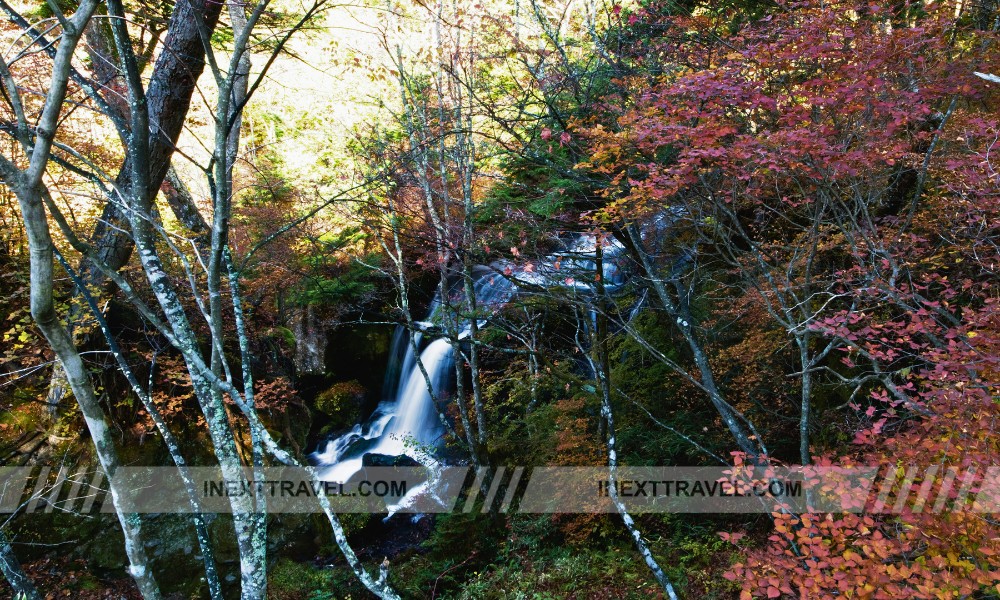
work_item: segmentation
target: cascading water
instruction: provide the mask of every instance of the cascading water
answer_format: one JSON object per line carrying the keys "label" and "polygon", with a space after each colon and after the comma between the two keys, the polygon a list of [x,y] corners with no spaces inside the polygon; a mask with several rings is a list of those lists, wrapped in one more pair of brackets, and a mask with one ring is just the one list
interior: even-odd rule
{"label": "cascading water", "polygon": [[[442,434],[442,427],[434,406],[434,400],[428,388],[426,380],[418,368],[411,368],[405,381],[400,387],[394,416],[380,439],[380,443],[377,447],[380,453],[394,455],[406,453],[404,441],[411,441],[420,446],[433,446]],[[453,372],[454,363],[453,348],[446,339],[437,339],[430,343],[421,354],[421,361],[429,376],[431,387],[437,394],[446,388],[446,382]]]}
{"label": "cascading water", "polygon": [[[427,374],[426,379],[417,362],[414,347],[420,348],[437,321],[450,316],[441,312],[442,301],[439,297],[432,305],[427,320],[418,324],[426,331],[416,333],[412,345],[408,333],[402,325],[396,329],[386,375],[383,400],[369,419],[339,437],[327,441],[310,456],[323,480],[345,482],[362,468],[365,454],[396,456],[408,455],[427,467],[435,461],[430,454],[437,446],[444,430],[434,401],[446,398],[454,387],[454,346],[445,338],[434,339],[420,350],[419,359]],[[539,287],[560,287],[587,290],[593,285],[585,276],[592,278],[595,267],[596,238],[588,235],[576,235],[560,250],[537,262],[517,264],[500,262],[479,270],[473,286],[478,307],[488,314],[501,308],[519,291],[518,284]],[[614,243],[604,248],[605,260],[602,276],[605,286],[614,289],[624,283],[624,273],[619,263],[622,247]],[[470,323],[452,323],[450,328],[460,341],[469,335]],[[483,318],[478,323],[483,326],[487,319]],[[428,382],[433,390],[433,395],[428,389]]]}
{"label": "cascading water", "polygon": [[[349,432],[327,442],[324,448],[312,455],[313,462],[319,467],[322,479],[333,481],[345,481],[362,468],[365,453],[394,456],[422,454],[437,443],[443,430],[426,380],[416,364],[415,354],[405,329],[400,326],[395,334],[386,383],[387,393],[395,396],[382,402],[366,423],[356,425]],[[427,373],[436,395],[449,386],[454,367],[453,347],[446,339],[436,339],[421,352],[420,359]],[[418,348],[423,336],[418,333],[415,340]]]}

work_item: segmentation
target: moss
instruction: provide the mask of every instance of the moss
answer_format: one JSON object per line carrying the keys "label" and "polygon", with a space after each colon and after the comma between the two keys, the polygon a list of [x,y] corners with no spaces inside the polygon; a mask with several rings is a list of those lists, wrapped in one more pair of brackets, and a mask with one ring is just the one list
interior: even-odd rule
{"label": "moss", "polygon": [[333,581],[335,575],[329,570],[319,569],[309,564],[297,562],[287,559],[281,559],[270,569],[268,585],[268,599],[273,600],[310,600],[323,597],[322,594],[335,588]]}
{"label": "moss", "polygon": [[318,394],[314,402],[316,408],[331,418],[330,426],[334,429],[350,426],[359,421],[367,393],[366,389],[357,379],[336,383],[324,391]]}
{"label": "moss", "polygon": [[[147,517],[144,523],[144,529],[147,553],[153,564],[153,569],[164,593],[178,593],[187,598],[202,597],[206,587],[203,572],[203,563],[199,557],[201,553],[194,530],[190,515],[182,514],[165,514]],[[208,515],[210,521],[214,516]]]}
{"label": "moss", "polygon": [[41,404],[25,402],[5,411],[0,411],[0,439],[5,447],[14,443],[25,433],[38,429],[43,417],[41,413]]}
{"label": "moss", "polygon": [[459,599],[503,599],[545,600],[571,597],[636,599],[656,596],[660,589],[640,559],[632,552],[618,548],[604,552],[582,551],[566,552],[542,560],[524,559],[499,563],[491,568],[471,572],[461,588],[451,597]]}

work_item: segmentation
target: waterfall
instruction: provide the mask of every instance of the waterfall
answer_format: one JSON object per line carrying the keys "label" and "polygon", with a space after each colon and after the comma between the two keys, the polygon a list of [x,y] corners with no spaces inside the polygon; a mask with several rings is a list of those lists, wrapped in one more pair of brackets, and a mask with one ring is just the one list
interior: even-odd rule
{"label": "waterfall", "polygon": [[[437,337],[420,350],[420,362],[428,374],[426,379],[417,364],[414,346],[420,349],[425,339],[431,337],[443,320],[454,319],[454,314],[442,310],[448,290],[439,290],[425,321],[416,324],[423,330],[415,334],[415,344],[411,344],[409,334],[403,326],[397,327],[387,368],[382,401],[369,419],[339,437],[327,441],[310,456],[324,480],[344,482],[361,469],[366,453],[393,456],[407,455],[424,464],[431,464],[433,458],[427,454],[438,446],[443,430],[434,401],[446,399],[454,385],[454,348],[447,338]],[[480,326],[485,325],[490,314],[499,310],[519,292],[518,285],[571,288],[586,292],[592,288],[596,243],[594,236],[577,234],[561,244],[561,248],[538,261],[517,263],[497,262],[488,267],[477,268],[473,288],[478,308],[486,315],[477,321]],[[602,278],[607,288],[614,289],[625,283],[624,270],[621,264],[622,246],[613,242],[604,249],[606,258]],[[444,323],[460,341],[469,335],[472,324],[452,321]],[[462,295],[459,290],[454,299],[461,303]],[[428,391],[428,378],[433,392]]]}
{"label": "waterfall", "polygon": [[[418,368],[410,368],[405,382],[400,386],[396,409],[396,414],[383,436],[399,442],[399,452],[384,452],[388,454],[399,454],[404,450],[401,444],[405,436],[411,436],[416,443],[425,445],[434,444],[442,432],[442,426],[438,418],[433,399],[425,378]],[[445,383],[454,372],[454,363],[453,348],[450,342],[444,339],[436,339],[421,354],[421,361],[429,376],[432,389],[439,395],[445,388]]]}
{"label": "waterfall", "polygon": [[[356,425],[348,432],[327,442],[323,448],[311,455],[312,460],[320,469],[322,479],[344,482],[361,469],[365,453],[392,456],[422,454],[436,445],[443,431],[433,399],[427,387],[427,383],[417,364],[414,351],[405,328],[399,326],[395,334],[385,385],[387,396],[367,421]],[[420,360],[426,370],[436,395],[447,389],[453,378],[454,364],[453,349],[446,339],[436,339],[420,353]],[[415,342],[419,348],[423,335],[417,332]]]}

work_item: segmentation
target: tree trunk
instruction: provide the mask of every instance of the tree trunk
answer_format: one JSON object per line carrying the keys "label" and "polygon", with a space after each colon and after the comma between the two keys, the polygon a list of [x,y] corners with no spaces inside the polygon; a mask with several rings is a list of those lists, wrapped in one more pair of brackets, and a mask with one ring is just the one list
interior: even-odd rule
{"label": "tree trunk", "polygon": [[588,358],[597,379],[601,397],[601,414],[605,425],[609,475],[608,487],[609,495],[642,558],[670,600],[678,600],[673,586],[651,552],[641,533],[624,504],[620,500],[617,488],[617,458],[616,435],[613,416],[612,395],[608,341],[609,336],[607,311],[608,307],[603,279],[603,254],[602,241],[598,233],[595,248],[595,285],[597,305],[594,315],[596,330],[588,326],[591,331],[591,354]]}
{"label": "tree trunk", "polygon": [[[197,81],[205,67],[205,52],[194,11],[198,11],[205,24],[212,30],[217,24],[223,4],[212,0],[178,0],[173,11],[161,52],[155,64],[146,94],[149,115],[150,139],[149,148],[147,192],[154,198],[166,175],[178,139],[188,112]],[[114,270],[118,270],[128,261],[134,245],[129,235],[128,221],[119,202],[109,200],[105,205],[90,242],[98,251],[98,257]],[[80,269],[81,276],[89,288],[103,288],[107,279],[85,258]],[[115,183],[125,196],[129,194],[132,182],[130,158],[125,159]]]}
{"label": "tree trunk", "polygon": [[42,198],[44,186],[42,179],[50,160],[55,134],[66,95],[75,49],[96,7],[96,0],[84,0],[71,18],[63,20],[63,30],[53,62],[51,82],[38,123],[34,144],[30,147],[28,167],[22,172],[6,158],[0,159],[0,174],[17,197],[30,248],[30,306],[32,317],[61,364],[79,405],[94,444],[98,459],[109,480],[110,493],[125,537],[125,548],[130,564],[130,572],[144,598],[151,600],[160,598],[158,586],[149,567],[142,541],[140,515],[122,512],[120,502],[123,492],[112,477],[120,462],[89,374],[68,330],[60,322],[54,306],[53,281],[53,244]]}
{"label": "tree trunk", "polygon": [[[217,24],[222,4],[211,0],[178,0],[173,11],[161,52],[155,64],[146,95],[148,106],[151,135],[149,150],[148,191],[154,198],[164,180],[190,105],[197,81],[205,67],[204,48],[193,11],[197,10],[206,24],[212,29]],[[96,249],[96,258],[114,270],[120,270],[129,260],[134,246],[123,206],[117,198],[108,198],[96,224],[89,243]],[[87,288],[103,294],[108,286],[107,278],[90,258],[84,258],[77,271]],[[67,389],[64,375],[56,366],[52,375],[46,400],[52,412],[59,405]],[[115,182],[116,187],[126,198],[132,189],[131,160],[126,156]],[[74,302],[68,325],[72,334],[81,315],[79,302]]]}
{"label": "tree trunk", "polygon": [[118,365],[119,369],[126,378],[135,395],[139,398],[161,436],[168,452],[178,469],[192,508],[192,521],[201,552],[209,594],[212,600],[223,600],[222,589],[216,565],[214,547],[208,527],[201,509],[199,492],[183,455],[179,441],[175,437],[148,393],[140,384],[131,367],[125,360],[106,321],[100,313],[99,308],[95,300],[62,256],[56,252],[57,257],[76,285],[98,323],[111,352]]}
{"label": "tree trunk", "polygon": [[28,576],[24,573],[5,533],[0,529],[0,569],[15,593],[15,597],[21,596],[26,600],[41,600],[41,596]]}
{"label": "tree trunk", "polygon": [[715,380],[707,355],[693,330],[693,319],[683,302],[674,300],[666,287],[664,281],[660,279],[649,255],[644,249],[640,235],[632,224],[626,227],[626,243],[631,247],[651,286],[655,295],[666,312],[674,321],[688,345],[699,373],[699,379],[711,402],[718,412],[741,450],[755,461],[765,452],[761,440],[753,441],[758,437],[748,430],[730,404],[726,402]]}

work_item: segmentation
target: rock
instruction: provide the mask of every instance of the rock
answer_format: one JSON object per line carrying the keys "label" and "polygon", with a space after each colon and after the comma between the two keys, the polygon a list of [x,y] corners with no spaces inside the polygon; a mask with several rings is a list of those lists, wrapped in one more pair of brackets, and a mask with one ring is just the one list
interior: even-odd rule
{"label": "rock", "polygon": [[406,455],[401,455],[395,456],[376,453],[365,453],[362,458],[362,463],[363,467],[421,467],[420,463]]}
{"label": "rock", "polygon": [[297,372],[301,375],[323,375],[325,367],[325,355],[327,342],[325,327],[316,314],[314,305],[310,304],[303,310],[299,310],[293,318],[293,327],[296,344],[294,361]]}
{"label": "rock", "polygon": [[328,416],[330,420],[328,426],[332,428],[349,428],[360,421],[368,392],[364,386],[356,380],[337,382],[318,394],[313,403],[316,409]]}

